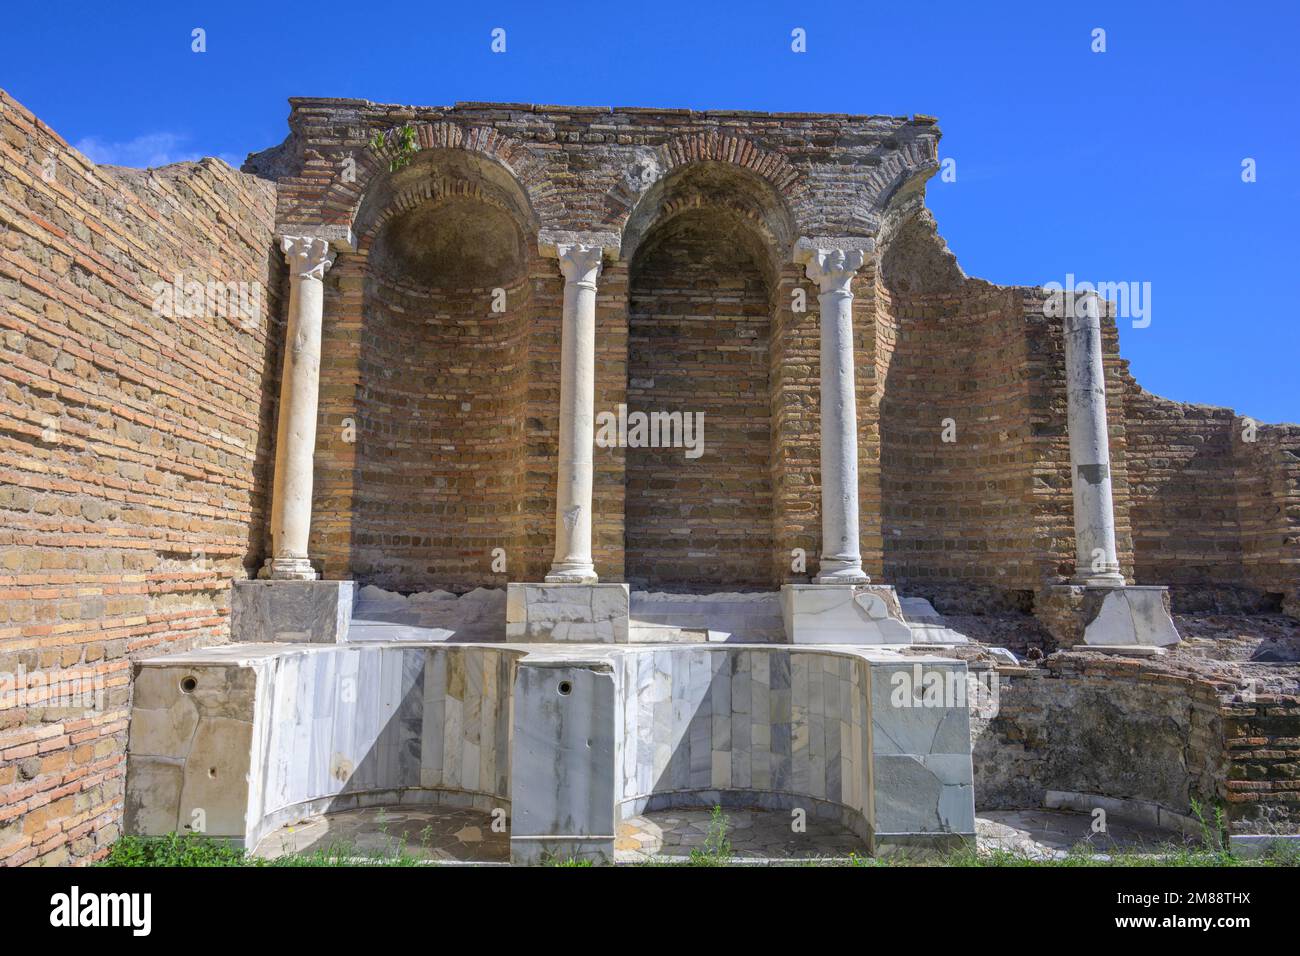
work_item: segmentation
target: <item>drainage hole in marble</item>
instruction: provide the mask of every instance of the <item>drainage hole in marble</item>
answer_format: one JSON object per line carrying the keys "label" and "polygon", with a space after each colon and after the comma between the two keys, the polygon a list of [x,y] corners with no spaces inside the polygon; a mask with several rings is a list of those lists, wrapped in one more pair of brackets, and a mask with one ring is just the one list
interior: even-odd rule
{"label": "drainage hole in marble", "polygon": [[197,688],[197,679],[192,676],[188,676],[183,678],[180,684],[180,688],[183,693],[190,694]]}
{"label": "drainage hole in marble", "polygon": [[566,681],[560,681],[558,687],[558,691],[561,696],[569,696],[572,692],[572,685],[570,681],[564,680]]}

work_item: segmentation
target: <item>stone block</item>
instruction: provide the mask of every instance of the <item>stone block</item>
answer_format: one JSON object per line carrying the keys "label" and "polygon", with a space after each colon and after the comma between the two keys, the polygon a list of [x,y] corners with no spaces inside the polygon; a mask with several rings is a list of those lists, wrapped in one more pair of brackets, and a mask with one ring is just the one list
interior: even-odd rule
{"label": "stone block", "polygon": [[616,804],[616,756],[615,727],[617,692],[614,670],[608,662],[585,662],[572,660],[521,662],[515,674],[511,755],[511,859],[518,863],[539,863],[549,856],[609,862],[613,860]]}
{"label": "stone block", "polygon": [[1171,618],[1168,588],[1150,586],[1096,587],[1073,585],[1053,585],[1044,589],[1035,605],[1035,613],[1061,645],[1066,647],[1085,644],[1108,650],[1120,648],[1165,647],[1178,643],[1181,639]]}
{"label": "stone block", "polygon": [[254,737],[258,697],[258,673],[255,668],[221,659],[231,651],[193,652],[136,664],[135,693],[128,732],[128,769],[125,788],[125,833],[146,836],[193,832],[245,841],[255,827],[263,756]]}
{"label": "stone block", "polygon": [[794,644],[900,645],[912,643],[912,632],[903,618],[899,602],[892,587],[880,585],[842,585],[791,584],[782,586],[782,609],[787,639]]}
{"label": "stone block", "polygon": [[506,623],[507,640],[521,642],[593,643],[629,643],[629,589],[627,584],[543,584],[511,583],[507,590]]}
{"label": "stone block", "polygon": [[354,581],[245,580],[233,582],[231,616],[231,641],[249,643],[344,643],[347,639],[355,598]]}
{"label": "stone block", "polygon": [[1085,616],[1084,643],[1091,645],[1121,646],[1132,645],[1163,647],[1179,643],[1180,637],[1170,615],[1168,589],[1161,587],[1130,586],[1121,588],[1085,588],[1084,612]]}
{"label": "stone block", "polygon": [[871,662],[870,706],[872,759],[871,766],[873,848],[886,846],[943,848],[974,838],[974,796],[967,689],[967,667],[963,661],[927,657],[921,659],[902,657]]}

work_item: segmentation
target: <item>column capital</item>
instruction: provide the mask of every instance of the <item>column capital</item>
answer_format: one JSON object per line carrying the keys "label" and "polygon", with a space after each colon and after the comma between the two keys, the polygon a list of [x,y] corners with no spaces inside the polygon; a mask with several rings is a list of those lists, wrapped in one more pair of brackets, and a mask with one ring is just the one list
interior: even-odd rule
{"label": "column capital", "polygon": [[328,240],[322,237],[310,235],[282,235],[280,239],[281,247],[289,266],[292,277],[322,279],[335,260],[335,255]]}
{"label": "column capital", "polygon": [[594,284],[601,271],[603,258],[603,247],[574,242],[557,244],[555,255],[559,262],[560,269],[567,282],[585,282]]}
{"label": "column capital", "polygon": [[543,229],[538,236],[538,247],[541,255],[554,258],[562,258],[566,250],[572,247],[594,248],[601,250],[604,257],[613,260],[619,256],[621,247],[620,239],[617,233],[596,231],[581,232],[565,230]]}
{"label": "column capital", "polygon": [[852,279],[874,250],[874,240],[869,238],[834,238],[822,237],[814,238],[802,237],[795,243],[794,256],[796,262],[804,265],[809,279],[818,284],[822,295],[834,293],[849,294]]}

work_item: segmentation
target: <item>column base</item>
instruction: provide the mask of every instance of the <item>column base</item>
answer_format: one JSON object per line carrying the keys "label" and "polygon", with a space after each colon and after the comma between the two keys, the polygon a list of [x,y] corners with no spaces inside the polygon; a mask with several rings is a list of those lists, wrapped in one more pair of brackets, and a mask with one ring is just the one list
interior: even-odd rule
{"label": "column base", "polygon": [[268,558],[258,573],[259,579],[310,581],[317,580],[319,576],[307,558],[279,557],[277,558]]}
{"label": "column base", "polygon": [[1093,573],[1077,573],[1071,580],[1071,584],[1084,587],[1117,588],[1125,587],[1126,583],[1124,576],[1117,569]]}
{"label": "column base", "polygon": [[507,640],[523,642],[628,643],[630,607],[629,585],[622,583],[581,583],[551,582],[549,578],[545,584],[509,583],[507,589],[506,628]]}
{"label": "column base", "polygon": [[866,584],[870,582],[870,578],[861,567],[860,562],[849,564],[840,563],[832,559],[822,558],[818,573],[813,579],[813,584],[824,585],[853,585]]}
{"label": "column base", "polygon": [[552,584],[581,584],[588,585],[597,583],[599,579],[593,565],[567,568],[553,566],[544,579],[545,583]]}
{"label": "column base", "polygon": [[1181,638],[1171,617],[1168,588],[1156,586],[1088,586],[1069,584],[1048,586],[1039,602],[1036,614],[1062,646],[1095,646],[1110,649],[1125,648],[1162,648],[1179,643]]}
{"label": "column base", "polygon": [[880,585],[814,584],[787,584],[782,587],[782,609],[787,640],[794,644],[850,644],[854,645],[887,644],[912,644],[912,634],[902,615],[900,604],[892,586]]}
{"label": "column base", "polygon": [[231,640],[235,643],[346,643],[355,599],[354,581],[245,580],[233,582],[231,604]]}

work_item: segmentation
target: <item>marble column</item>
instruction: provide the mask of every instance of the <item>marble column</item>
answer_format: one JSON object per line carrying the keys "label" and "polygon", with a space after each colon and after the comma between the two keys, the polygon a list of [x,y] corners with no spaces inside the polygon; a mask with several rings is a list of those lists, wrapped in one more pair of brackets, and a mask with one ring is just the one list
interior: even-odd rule
{"label": "marble column", "polygon": [[565,280],[562,322],[558,476],[556,510],[556,544],[553,565],[544,580],[549,583],[592,584],[598,580],[592,557],[592,516],[595,380],[595,335],[597,279],[601,271],[603,246],[565,241],[553,247]]}
{"label": "marble column", "polygon": [[308,559],[308,543],[311,519],[314,453],[318,404],[318,387],[323,311],[323,277],[335,259],[327,240],[312,236],[283,236],[280,243],[290,269],[290,295],[277,431],[271,521],[273,551],[258,575],[263,578],[290,580],[314,580],[317,576]]}
{"label": "marble column", "polygon": [[1077,584],[1122,587],[1124,583],[1117,558],[1101,333],[1101,310],[1099,297],[1088,294],[1078,301],[1067,300],[1064,321],[1068,429],[1070,444],[1076,547],[1076,571],[1073,582]]}
{"label": "marble column", "polygon": [[862,567],[859,538],[858,459],[851,282],[871,249],[870,240],[800,240],[796,247],[796,260],[804,263],[808,276],[820,288],[820,368],[822,552],[815,584],[862,584],[870,581]]}

